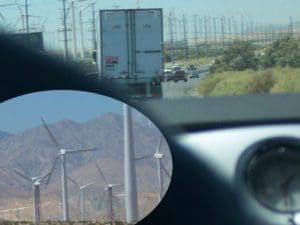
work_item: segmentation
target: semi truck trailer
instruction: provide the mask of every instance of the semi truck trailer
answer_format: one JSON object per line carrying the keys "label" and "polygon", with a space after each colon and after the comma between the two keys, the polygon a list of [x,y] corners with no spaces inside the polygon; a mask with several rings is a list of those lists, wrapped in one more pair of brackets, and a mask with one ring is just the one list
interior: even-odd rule
{"label": "semi truck trailer", "polygon": [[101,10],[99,18],[100,29],[99,44],[97,55],[97,61],[98,73],[101,79],[110,80],[116,83],[124,92],[132,97],[162,97],[162,86],[164,66],[163,49],[163,18],[162,9],[115,9],[113,10]]}

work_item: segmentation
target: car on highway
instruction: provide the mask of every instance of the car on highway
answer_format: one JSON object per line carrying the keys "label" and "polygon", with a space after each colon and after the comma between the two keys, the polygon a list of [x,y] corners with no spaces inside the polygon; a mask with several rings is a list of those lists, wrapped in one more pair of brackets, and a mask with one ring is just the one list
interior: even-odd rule
{"label": "car on highway", "polygon": [[173,71],[170,69],[165,69],[164,72],[164,79],[165,81],[169,81],[172,76],[173,76]]}
{"label": "car on highway", "polygon": [[200,76],[199,75],[199,71],[195,70],[194,71],[190,71],[188,74],[188,77],[191,78],[199,78]]}
{"label": "car on highway", "polygon": [[188,77],[186,72],[183,70],[175,70],[177,71],[173,71],[171,75],[170,73],[166,79],[166,81],[175,81],[173,82],[183,81],[187,82],[188,81]]}
{"label": "car on highway", "polygon": [[173,64],[175,65],[172,65],[172,70],[174,71],[181,70],[181,66],[177,64]]}
{"label": "car on highway", "polygon": [[199,78],[199,71],[197,70],[198,68],[197,66],[193,64],[189,64],[187,67],[187,71],[189,79],[190,78]]}
{"label": "car on highway", "polygon": [[172,80],[174,80],[174,82],[183,81],[187,82],[188,81],[188,77],[186,72],[183,70],[179,70],[175,71],[172,77]]}
{"label": "car on highway", "polygon": [[193,64],[189,64],[187,67],[187,69],[190,73],[190,71],[194,71],[197,70],[197,66]]}

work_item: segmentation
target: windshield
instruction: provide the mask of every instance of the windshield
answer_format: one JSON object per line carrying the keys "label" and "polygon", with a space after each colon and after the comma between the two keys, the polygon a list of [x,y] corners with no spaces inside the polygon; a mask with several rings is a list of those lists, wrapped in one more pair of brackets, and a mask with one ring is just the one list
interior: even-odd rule
{"label": "windshield", "polygon": [[[1,4],[1,20],[2,30],[10,33],[12,38],[18,42],[22,42],[38,51],[45,51],[58,57],[79,63],[85,74],[103,79],[110,79],[120,84],[124,93],[129,93],[130,97],[154,97],[167,98],[192,96],[197,97],[231,95],[260,94],[293,93],[300,91],[300,85],[298,76],[300,63],[298,32],[300,19],[297,10],[299,3],[291,0],[259,1],[247,1],[233,0],[191,1],[187,4],[183,1],[178,0],[174,1],[142,1],[137,0],[113,1],[48,1],[29,0],[24,2],[16,0],[6,4]],[[187,77],[183,79],[176,79],[164,73],[165,69],[170,69],[173,73],[180,69],[185,71]]]}

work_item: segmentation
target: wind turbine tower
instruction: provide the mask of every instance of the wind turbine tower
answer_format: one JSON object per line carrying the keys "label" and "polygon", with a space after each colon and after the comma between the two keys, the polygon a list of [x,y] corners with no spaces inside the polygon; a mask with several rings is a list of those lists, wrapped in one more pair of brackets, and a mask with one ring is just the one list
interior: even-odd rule
{"label": "wind turbine tower", "polygon": [[49,171],[46,175],[38,177],[34,177],[30,178],[30,177],[22,173],[17,170],[10,168],[3,168],[4,170],[8,170],[18,175],[24,179],[32,184],[33,198],[33,222],[35,223],[39,223],[41,218],[40,219],[41,212],[40,208],[41,204],[40,197],[40,185],[46,178],[50,176],[54,169],[54,166],[53,166],[50,172]]}
{"label": "wind turbine tower", "polygon": [[[114,225],[115,223],[114,213],[113,204],[113,189],[114,187],[123,186],[123,184],[112,184],[108,183],[108,182],[101,169],[100,170],[100,166],[96,163],[96,165],[98,172],[102,178],[105,183],[105,188],[103,193],[103,197],[99,198],[102,199],[103,199],[104,196],[106,191],[108,192],[109,202],[109,207],[110,221],[111,225]],[[101,200],[101,204],[102,202],[104,200]]]}
{"label": "wind turbine tower", "polygon": [[68,176],[68,179],[78,187],[80,191],[80,219],[81,221],[85,221],[86,220],[85,213],[85,197],[84,192],[85,194],[84,190],[89,187],[95,184],[95,182],[80,186],[75,180]]}
{"label": "wind turbine tower", "polygon": [[126,219],[127,223],[136,223],[138,220],[138,205],[137,201],[138,199],[137,192],[136,171],[135,162],[134,143],[133,138],[132,115],[131,108],[126,104],[123,105],[124,115],[124,160],[125,182],[125,201],[126,215]]}

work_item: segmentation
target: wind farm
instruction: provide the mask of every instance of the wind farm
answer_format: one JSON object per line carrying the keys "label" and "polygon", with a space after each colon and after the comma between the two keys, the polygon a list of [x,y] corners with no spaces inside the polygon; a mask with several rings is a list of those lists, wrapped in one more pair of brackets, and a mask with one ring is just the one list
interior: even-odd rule
{"label": "wind farm", "polygon": [[[125,143],[124,124],[124,114],[108,111],[83,122],[64,117],[57,120],[49,119],[50,115],[43,114],[36,118],[38,125],[30,127],[16,133],[5,133],[0,139],[0,169],[0,190],[1,194],[0,207],[0,219],[10,221],[31,221],[35,223],[46,221],[98,221],[102,223],[115,224],[119,222],[127,225],[127,216],[128,208],[126,208],[126,188],[124,147]],[[161,154],[164,166],[170,175],[172,171],[172,162],[167,143],[162,137],[160,131],[138,112],[129,107],[132,114],[129,121],[132,131],[131,135],[133,148],[136,157],[133,161],[135,171],[136,189],[137,222],[150,213],[156,206],[161,198],[161,193],[165,194],[171,179],[166,172],[162,172],[162,178],[158,178],[158,170],[154,155]],[[135,159],[146,155],[152,155],[152,158],[144,158],[142,163]],[[159,179],[164,179],[162,190],[160,186]],[[22,168],[18,167],[22,163]]]}

